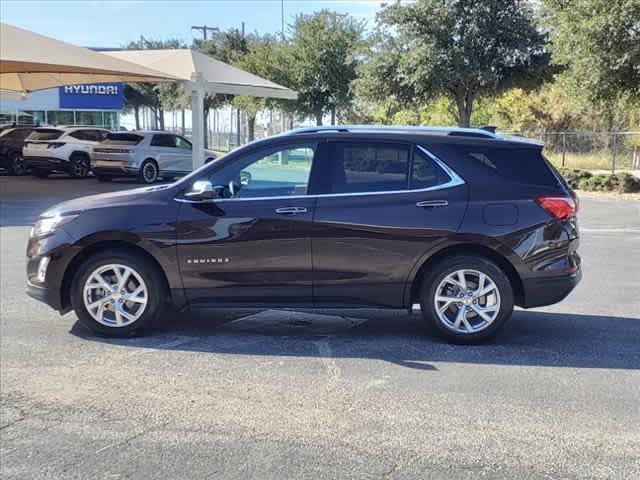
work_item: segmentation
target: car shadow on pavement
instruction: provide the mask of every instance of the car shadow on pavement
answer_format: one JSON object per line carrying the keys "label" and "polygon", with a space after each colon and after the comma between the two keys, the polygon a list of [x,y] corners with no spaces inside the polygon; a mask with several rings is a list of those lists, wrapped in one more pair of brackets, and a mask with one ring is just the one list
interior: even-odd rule
{"label": "car shadow on pavement", "polygon": [[256,356],[284,356],[377,359],[412,369],[437,370],[433,363],[448,362],[499,365],[623,369],[640,369],[640,319],[591,315],[584,315],[530,311],[517,311],[501,333],[492,342],[474,346],[449,345],[424,328],[420,315],[376,310],[332,312],[328,315],[287,310],[255,312],[215,311],[167,314],[158,325],[143,336],[126,339],[115,339],[95,336],[76,323],[70,333],[85,339],[121,347]]}

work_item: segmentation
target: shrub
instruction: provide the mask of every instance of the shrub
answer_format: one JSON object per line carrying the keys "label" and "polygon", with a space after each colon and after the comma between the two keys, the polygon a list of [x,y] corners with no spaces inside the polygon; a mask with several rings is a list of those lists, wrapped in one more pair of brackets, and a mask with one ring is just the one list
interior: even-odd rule
{"label": "shrub", "polygon": [[617,174],[598,174],[594,175],[590,174],[588,176],[584,175],[575,177],[574,184],[569,181],[571,186],[579,190],[590,191],[617,191],[623,193],[627,193],[640,192],[640,179],[628,173],[621,173]]}
{"label": "shrub", "polygon": [[586,170],[576,169],[560,168],[559,171],[563,177],[564,177],[571,188],[577,188],[581,180],[590,178],[593,176],[592,173]]}

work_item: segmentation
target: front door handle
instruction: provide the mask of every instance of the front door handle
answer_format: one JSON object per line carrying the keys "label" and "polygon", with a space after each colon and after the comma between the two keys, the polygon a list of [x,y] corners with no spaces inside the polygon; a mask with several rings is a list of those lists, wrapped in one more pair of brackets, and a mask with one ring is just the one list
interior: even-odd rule
{"label": "front door handle", "polygon": [[448,201],[446,200],[432,200],[430,201],[424,201],[418,202],[416,203],[416,207],[423,208],[427,208],[444,207],[448,206]]}
{"label": "front door handle", "polygon": [[282,208],[278,208],[274,211],[278,214],[287,215],[293,215],[298,214],[307,213],[307,208],[303,207],[280,207]]}

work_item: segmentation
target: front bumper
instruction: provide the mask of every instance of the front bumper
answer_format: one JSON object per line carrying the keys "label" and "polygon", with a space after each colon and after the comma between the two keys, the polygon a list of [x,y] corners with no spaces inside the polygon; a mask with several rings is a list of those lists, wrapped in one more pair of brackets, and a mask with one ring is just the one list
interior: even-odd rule
{"label": "front bumper", "polygon": [[69,161],[54,157],[40,156],[28,156],[24,158],[24,163],[26,168],[41,170],[63,172],[68,173],[70,169],[70,163]]}
{"label": "front bumper", "polygon": [[576,271],[565,275],[549,277],[539,277],[522,279],[524,294],[524,302],[522,307],[527,308],[531,308],[545,306],[557,303],[567,297],[580,281],[582,277],[582,270],[579,266]]}
{"label": "front bumper", "polygon": [[40,286],[27,281],[26,292],[29,296],[48,305],[54,309],[62,313],[68,309],[63,306],[59,290],[50,288],[44,285]]}

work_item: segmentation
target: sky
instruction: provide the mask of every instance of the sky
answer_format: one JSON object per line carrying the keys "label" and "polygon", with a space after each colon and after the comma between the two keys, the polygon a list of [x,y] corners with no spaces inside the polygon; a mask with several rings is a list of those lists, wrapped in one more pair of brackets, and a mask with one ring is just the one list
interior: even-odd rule
{"label": "sky", "polygon": [[[245,22],[245,32],[279,33],[281,22],[281,0],[48,0],[0,0],[0,21],[64,41],[86,47],[115,48],[123,47],[131,41],[138,40],[141,34],[148,39],[162,40],[177,38],[189,45],[194,38],[201,38],[202,33],[191,29],[194,25],[214,26],[221,29],[240,28],[241,22]],[[302,13],[307,14],[325,8],[352,15],[367,22],[368,28],[374,26],[375,14],[384,0],[284,0],[285,24],[290,24],[296,15]]]}

